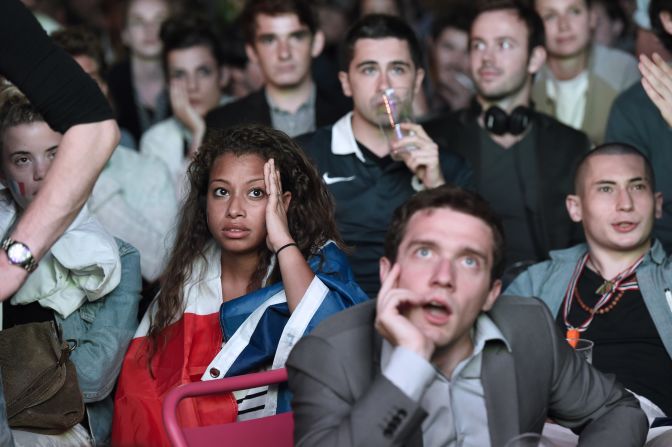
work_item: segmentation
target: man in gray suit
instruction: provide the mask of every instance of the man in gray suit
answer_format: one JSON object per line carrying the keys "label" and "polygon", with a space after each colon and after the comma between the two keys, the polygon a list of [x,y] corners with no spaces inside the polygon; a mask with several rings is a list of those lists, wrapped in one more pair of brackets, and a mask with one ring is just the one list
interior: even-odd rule
{"label": "man in gray suit", "polygon": [[547,417],[579,433],[581,446],[642,446],[646,437],[647,421],[636,400],[609,376],[601,375],[573,351],[560,336],[548,310],[540,301],[511,296],[495,302],[501,287],[503,240],[501,224],[479,195],[447,186],[419,193],[396,211],[385,243],[385,256],[380,260],[381,287],[377,300],[353,307],[329,319],[297,344],[287,363],[290,387],[294,394],[295,438],[297,445],[341,446],[429,445],[502,446],[511,438],[523,432],[540,432]]}

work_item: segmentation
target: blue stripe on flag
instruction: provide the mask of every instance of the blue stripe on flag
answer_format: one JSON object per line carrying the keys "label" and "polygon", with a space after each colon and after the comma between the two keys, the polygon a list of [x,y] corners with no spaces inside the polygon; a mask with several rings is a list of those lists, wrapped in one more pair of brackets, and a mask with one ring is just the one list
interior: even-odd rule
{"label": "blue stripe on flag", "polygon": [[[306,334],[313,330],[322,320],[339,311],[368,299],[366,295],[357,285],[345,255],[335,244],[329,243],[320,251],[323,256],[315,255],[309,261],[309,265],[319,278],[330,290],[323,302],[306,328]],[[226,377],[249,373],[272,363],[281,334],[290,316],[286,302],[269,306],[255,329],[249,342],[227,372]],[[220,310],[220,320],[225,340],[229,339],[246,319],[265,301],[282,290],[284,284],[280,282],[235,299],[223,303]]]}

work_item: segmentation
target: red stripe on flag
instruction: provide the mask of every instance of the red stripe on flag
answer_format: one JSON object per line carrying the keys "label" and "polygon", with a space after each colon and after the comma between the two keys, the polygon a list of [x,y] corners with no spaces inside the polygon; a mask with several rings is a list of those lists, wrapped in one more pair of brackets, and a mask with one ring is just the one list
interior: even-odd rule
{"label": "red stripe on flag", "polygon": [[[173,388],[181,384],[199,381],[202,374],[221,347],[222,339],[218,313],[203,315],[188,313],[164,330],[160,336],[167,341],[152,360],[153,378],[149,373],[147,362],[148,339],[142,336],[132,341],[124,361],[115,398],[112,438],[112,446],[169,446],[162,420],[161,408],[165,395]],[[237,413],[237,406],[232,393],[211,397],[187,399],[180,404],[178,418],[182,426],[189,427],[217,424],[235,421]]]}

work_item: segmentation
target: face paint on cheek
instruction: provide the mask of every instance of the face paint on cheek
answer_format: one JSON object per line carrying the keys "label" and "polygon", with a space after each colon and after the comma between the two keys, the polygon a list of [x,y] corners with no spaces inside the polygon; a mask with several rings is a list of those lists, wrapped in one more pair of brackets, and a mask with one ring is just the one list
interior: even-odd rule
{"label": "face paint on cheek", "polygon": [[9,188],[12,193],[13,197],[22,208],[26,208],[30,200],[26,197],[26,190],[24,182],[18,182],[14,180],[9,180]]}

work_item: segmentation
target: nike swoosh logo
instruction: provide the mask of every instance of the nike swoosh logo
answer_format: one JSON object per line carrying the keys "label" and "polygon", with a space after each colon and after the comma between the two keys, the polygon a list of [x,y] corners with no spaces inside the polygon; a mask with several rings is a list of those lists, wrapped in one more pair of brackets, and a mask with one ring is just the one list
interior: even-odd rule
{"label": "nike swoosh logo", "polygon": [[356,178],[355,176],[345,177],[330,177],[328,173],[329,172],[325,172],[322,177],[324,182],[326,185],[330,185],[335,183],[352,181]]}

